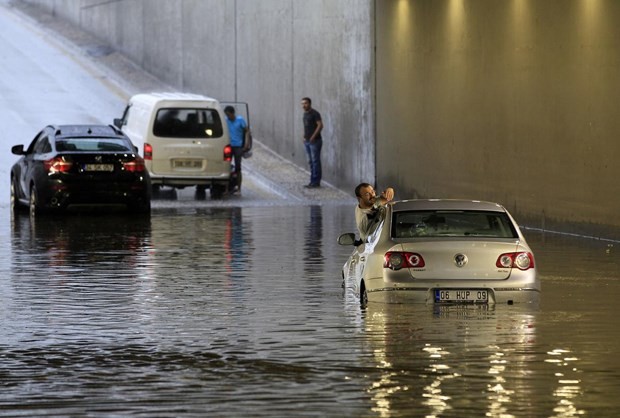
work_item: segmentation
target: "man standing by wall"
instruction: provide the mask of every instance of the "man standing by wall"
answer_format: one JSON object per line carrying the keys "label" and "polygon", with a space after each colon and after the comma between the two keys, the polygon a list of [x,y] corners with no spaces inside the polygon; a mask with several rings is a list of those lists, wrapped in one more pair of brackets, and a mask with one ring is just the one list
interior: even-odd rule
{"label": "man standing by wall", "polygon": [[226,117],[230,137],[230,141],[233,153],[234,173],[236,177],[236,183],[232,192],[240,192],[242,180],[241,167],[243,153],[248,149],[250,131],[247,124],[243,117],[235,115],[235,108],[232,106],[226,106],[224,110]]}
{"label": "man standing by wall", "polygon": [[307,160],[310,167],[311,176],[310,177],[310,183],[303,187],[310,188],[316,188],[320,187],[321,177],[322,177],[320,155],[322,144],[321,132],[323,127],[323,123],[319,112],[312,108],[311,100],[309,97],[305,97],[301,100],[301,104],[304,111],[303,117],[304,133],[303,140],[307,156]]}

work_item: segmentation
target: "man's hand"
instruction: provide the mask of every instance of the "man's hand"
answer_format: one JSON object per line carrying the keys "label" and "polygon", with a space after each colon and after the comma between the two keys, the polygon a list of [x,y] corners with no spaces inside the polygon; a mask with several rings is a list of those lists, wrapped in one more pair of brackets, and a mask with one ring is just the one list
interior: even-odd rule
{"label": "man's hand", "polygon": [[387,202],[393,200],[394,196],[394,189],[390,187],[388,187],[381,193],[380,197]]}

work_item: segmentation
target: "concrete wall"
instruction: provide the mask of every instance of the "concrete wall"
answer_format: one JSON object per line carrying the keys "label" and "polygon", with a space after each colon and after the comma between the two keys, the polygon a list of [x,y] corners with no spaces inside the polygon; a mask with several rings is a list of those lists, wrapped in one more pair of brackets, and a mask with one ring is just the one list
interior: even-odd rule
{"label": "concrete wall", "polygon": [[305,154],[302,142],[302,115],[300,101],[303,96],[311,96],[315,108],[321,112],[325,124],[322,158],[324,180],[350,191],[360,181],[374,180],[375,170],[373,86],[373,35],[374,5],[368,0],[126,0],[111,1],[91,0],[23,0],[43,7],[54,14],[71,21],[107,42],[148,71],[180,90],[206,94],[222,100],[246,101],[250,104],[251,120],[254,133],[264,143],[286,158],[306,168]]}
{"label": "concrete wall", "polygon": [[378,179],[380,184],[394,184],[402,196],[473,198],[498,201],[535,226],[595,234],[620,239],[620,235],[610,227],[620,227],[620,164],[616,161],[620,153],[620,120],[616,105],[620,90],[620,3],[616,0],[505,0],[402,0],[376,2],[377,146]]}

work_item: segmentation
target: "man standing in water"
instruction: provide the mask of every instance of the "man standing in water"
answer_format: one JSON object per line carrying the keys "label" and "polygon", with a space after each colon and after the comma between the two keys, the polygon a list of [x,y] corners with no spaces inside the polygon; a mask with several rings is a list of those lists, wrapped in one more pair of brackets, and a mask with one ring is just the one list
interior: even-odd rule
{"label": "man standing in water", "polygon": [[322,139],[321,132],[323,128],[323,124],[321,116],[319,112],[312,108],[312,102],[309,97],[305,97],[301,100],[301,104],[304,111],[303,117],[304,133],[303,141],[311,174],[310,179],[310,183],[303,187],[310,188],[319,188],[322,175],[321,167],[320,154],[322,146]]}

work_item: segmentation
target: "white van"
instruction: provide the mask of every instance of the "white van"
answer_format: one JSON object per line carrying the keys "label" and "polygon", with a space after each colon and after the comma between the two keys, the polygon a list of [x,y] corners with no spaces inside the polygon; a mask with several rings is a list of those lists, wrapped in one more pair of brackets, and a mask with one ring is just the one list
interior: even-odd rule
{"label": "white van", "polygon": [[212,198],[219,198],[227,190],[231,174],[232,151],[225,116],[218,101],[212,98],[200,95],[181,93],[151,93],[134,95],[129,101],[122,117],[114,120],[114,124],[126,134],[138,148],[140,155],[144,158],[154,189],[164,186],[179,188],[190,186],[197,186],[197,192],[203,192],[209,187]]}

